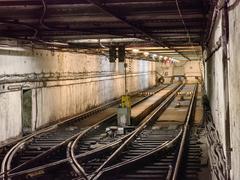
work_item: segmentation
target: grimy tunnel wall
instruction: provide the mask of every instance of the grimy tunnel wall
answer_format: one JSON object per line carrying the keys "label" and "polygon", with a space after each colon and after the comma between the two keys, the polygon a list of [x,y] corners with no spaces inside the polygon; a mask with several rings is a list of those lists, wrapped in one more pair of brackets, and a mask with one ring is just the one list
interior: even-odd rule
{"label": "grimy tunnel wall", "polygon": [[[165,78],[165,82],[168,83],[170,82],[173,76],[185,76],[187,81],[187,82],[191,83],[200,82],[202,81],[202,74],[203,68],[202,63],[199,59],[199,61],[185,61],[178,63],[172,63],[174,64],[168,63],[157,63],[156,65],[157,77],[162,76]],[[197,78],[199,79],[196,79]]]}
{"label": "grimy tunnel wall", "polygon": [[208,58],[205,64],[205,88],[210,102],[213,118],[220,137],[229,166],[232,180],[238,180],[240,176],[240,170],[239,172],[240,162],[240,123],[239,119],[240,105],[240,52],[239,48],[240,42],[240,7],[238,1],[230,0],[228,10],[226,10],[229,14],[228,20],[223,8],[218,12],[209,44],[209,48],[204,50],[205,58]]}
{"label": "grimy tunnel wall", "polygon": [[[104,103],[105,102],[120,97],[124,92],[124,63],[109,63],[109,61],[105,56],[81,54],[66,52],[56,52],[44,50],[28,50],[23,52],[11,51],[0,51],[0,117],[1,121],[0,132],[0,142],[21,134],[23,126],[22,119],[32,119],[23,125],[27,128],[30,124],[32,130],[48,124],[57,120],[80,113],[86,110]],[[127,60],[128,66],[128,76],[127,80],[128,84],[128,91],[131,92],[148,88],[155,85],[155,62],[136,60]]]}

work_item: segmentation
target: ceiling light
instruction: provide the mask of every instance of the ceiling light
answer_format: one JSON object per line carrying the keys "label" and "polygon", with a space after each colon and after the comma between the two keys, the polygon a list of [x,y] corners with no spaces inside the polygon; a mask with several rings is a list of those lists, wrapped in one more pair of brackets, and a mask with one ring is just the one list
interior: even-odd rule
{"label": "ceiling light", "polygon": [[[120,43],[135,42],[143,42],[143,40],[136,38],[102,38],[101,41],[101,43]],[[72,40],[66,41],[69,43],[98,43],[99,41],[99,39],[78,39],[76,40]]]}
{"label": "ceiling light", "polygon": [[149,54],[149,52],[144,52],[144,56],[146,56],[146,58]]}
{"label": "ceiling light", "polygon": [[134,53],[138,53],[140,51],[137,49],[133,49],[132,52]]}
{"label": "ceiling light", "polygon": [[163,56],[159,56],[159,60],[162,60],[163,58]]}
{"label": "ceiling light", "polygon": [[165,55],[164,60],[168,60],[168,57],[166,56]]}

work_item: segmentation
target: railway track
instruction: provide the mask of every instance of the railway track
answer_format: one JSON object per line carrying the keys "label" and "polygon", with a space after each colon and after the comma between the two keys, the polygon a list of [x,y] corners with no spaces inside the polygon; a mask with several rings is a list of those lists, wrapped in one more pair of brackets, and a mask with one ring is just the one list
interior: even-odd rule
{"label": "railway track", "polygon": [[[188,106],[185,124],[180,125],[175,123],[163,127],[162,122],[156,121],[158,116],[163,112],[166,107],[176,96],[174,93],[167,98],[152,114],[148,116],[145,120],[130,136],[124,143],[113,152],[105,153],[92,159],[87,158],[76,165],[77,167],[77,174],[86,179],[114,179],[121,178],[121,174],[129,173],[129,168],[136,167],[144,162],[155,157],[157,154],[161,153],[165,154],[170,152],[167,161],[171,162],[171,168],[168,164],[167,171],[155,174],[155,171],[143,169],[142,171],[136,171],[143,173],[132,175],[133,179],[161,178],[164,179],[177,179],[179,168],[180,167],[187,135],[188,135],[189,123],[193,110],[194,102],[196,91],[196,85],[192,91]],[[122,179],[131,179],[131,175],[125,177]],[[181,89],[179,87],[175,93]],[[183,90],[187,88],[184,86]],[[164,161],[164,158],[160,160]]]}
{"label": "railway track", "polygon": [[[135,151],[131,150],[137,148],[127,147],[124,153],[122,153],[120,157],[113,162],[107,167],[103,168],[96,173],[91,179],[108,179],[115,174],[119,174],[113,179],[165,179],[169,180],[182,179],[180,176],[180,168],[182,168],[182,160],[185,152],[186,140],[189,134],[190,121],[194,106],[194,100],[196,89],[194,89],[192,95],[191,100],[189,100],[188,108],[186,116],[186,120],[184,124],[172,123],[167,125],[166,129],[162,128],[153,131],[157,134],[163,134],[162,139],[160,135],[156,136],[163,140],[162,144],[158,143],[155,147],[150,150],[143,152],[140,154],[137,153],[135,156],[134,152],[132,157],[128,155]],[[151,138],[148,142],[151,142],[152,140],[151,136],[147,136]],[[172,136],[168,136],[170,132]],[[186,173],[181,173],[181,175],[184,174]],[[134,142],[137,140],[136,138]]]}
{"label": "railway track", "polygon": [[[136,150],[134,155],[140,155],[145,152],[163,143],[162,139],[157,137],[158,135],[154,133],[151,129],[145,128],[146,126],[151,127],[155,126],[153,125],[155,124],[151,122],[157,119],[156,118],[166,107],[176,95],[176,93],[183,87],[181,86],[173,93],[162,103],[160,105],[155,111],[148,116],[147,117],[144,121],[129,138],[129,139],[122,144],[115,152],[107,154],[105,153],[103,157],[98,157],[94,159],[85,161],[81,163],[82,167],[82,168],[86,171],[81,173],[91,178],[91,174],[98,174],[101,170],[107,166],[112,164],[116,161],[121,161],[121,162],[127,159],[129,154],[126,154],[125,150],[127,150],[124,148],[129,147],[129,146],[133,148],[128,152]],[[123,151],[126,156],[125,156],[121,159],[119,156],[123,154]],[[155,141],[155,143],[153,138],[156,137]],[[141,138],[141,143],[140,141]]]}
{"label": "railway track", "polygon": [[[44,167],[39,167],[28,171],[22,172],[22,174],[27,174],[31,176],[33,175],[34,177],[34,172],[36,173],[40,173],[40,178],[38,179],[71,179],[75,177],[75,176],[79,176],[83,175],[82,173],[82,169],[76,162],[78,163],[78,161],[84,162],[89,161],[93,162],[92,158],[97,156],[98,166],[102,163],[99,164],[99,157],[103,156],[106,158],[107,155],[109,155],[125,141],[121,141],[131,136],[134,132],[134,131],[126,135],[121,138],[119,138],[117,142],[115,141],[109,144],[99,148],[93,150],[87,148],[82,151],[82,146],[79,146],[80,149],[82,154],[77,155],[73,152],[75,147],[71,145],[75,143],[74,142],[69,144],[70,147],[72,146],[72,147],[73,148],[69,148],[69,153],[67,154],[71,154],[73,155],[69,158],[72,165],[73,165],[73,161],[75,161],[75,167],[73,166],[74,171],[75,169],[75,173],[71,171],[71,166],[70,168],[68,164],[63,163],[67,161],[63,161],[58,163],[54,163],[51,165],[47,165]],[[84,138],[82,138],[82,134],[79,138],[75,139],[75,142],[81,142],[78,144],[82,145],[86,144],[87,141],[88,143],[89,138],[94,138],[93,134]],[[176,92],[169,97],[167,101],[170,102],[170,99],[174,97]],[[15,175],[21,175],[21,173],[16,173]],[[145,122],[142,126],[140,127],[145,127]],[[60,170],[56,168],[60,166]],[[48,172],[52,167],[52,171]],[[99,135],[95,136],[99,138]],[[73,159],[71,158],[76,157]]]}
{"label": "railway track", "polygon": [[[107,126],[113,125],[116,121],[116,113],[111,113],[111,115],[104,118],[101,122],[89,127],[90,126],[82,125],[80,119],[86,118],[94,114],[94,113],[103,111],[114,104],[108,104],[95,111],[91,111],[79,117],[70,120],[64,123],[60,123],[56,126],[54,126],[34,134],[17,143],[16,145],[11,148],[5,156],[2,163],[2,172],[3,178],[7,178],[9,174],[13,173],[33,167],[39,165],[50,164],[58,160],[62,159],[67,158],[67,154],[65,153],[67,144],[72,140],[80,136],[81,137],[86,134],[90,132],[94,134],[99,129],[101,133]],[[139,103],[153,94],[161,90],[162,88],[152,92],[147,97],[141,98],[137,98],[135,104]],[[98,136],[99,132],[95,135]],[[110,143],[107,141],[104,143]]]}
{"label": "railway track", "polygon": [[[137,180],[146,179],[159,179],[168,180],[172,179],[197,180],[198,178],[198,173],[201,168],[200,155],[201,157],[201,148],[197,142],[197,138],[192,133],[189,140],[190,146],[187,147],[187,152],[184,156],[184,167],[178,172],[177,177],[173,177],[176,160],[178,153],[178,148],[180,144],[177,143],[168,149],[163,146],[165,149],[164,151],[163,147],[160,154],[150,157],[151,161],[149,160],[143,161],[138,161],[142,165],[137,165],[136,163],[132,164],[131,168],[127,171],[123,169],[119,170],[118,175],[113,178],[117,180],[126,179],[139,179]],[[121,167],[113,166],[113,167],[106,169],[106,175],[97,179],[109,179],[116,173],[116,169]]]}
{"label": "railway track", "polygon": [[[12,179],[23,179],[21,177],[37,179],[122,179],[178,179],[197,180],[201,165],[200,159],[201,153],[201,149],[199,145],[198,138],[195,132],[195,128],[191,128],[194,130],[189,130],[191,125],[191,116],[194,111],[194,101],[195,93],[190,93],[192,96],[188,103],[182,103],[188,106],[185,124],[177,122],[167,122],[149,121],[149,123],[144,124],[141,133],[137,135],[133,135],[137,130],[130,132],[124,136],[100,147],[93,149],[86,148],[72,154],[72,157],[68,156],[68,158],[23,171],[10,174],[10,177],[15,177]],[[94,137],[94,133],[90,134],[86,133],[90,136],[79,136],[77,141],[81,142],[80,145]],[[77,163],[77,168],[71,171],[70,161],[73,166],[73,156]],[[71,144],[72,146],[74,141],[69,143],[68,153],[71,154]],[[178,100],[171,103],[177,105]],[[124,148],[118,151],[122,144]],[[116,154],[112,152],[121,152]],[[113,154],[114,158],[110,158]],[[131,140],[127,142],[129,138]]]}

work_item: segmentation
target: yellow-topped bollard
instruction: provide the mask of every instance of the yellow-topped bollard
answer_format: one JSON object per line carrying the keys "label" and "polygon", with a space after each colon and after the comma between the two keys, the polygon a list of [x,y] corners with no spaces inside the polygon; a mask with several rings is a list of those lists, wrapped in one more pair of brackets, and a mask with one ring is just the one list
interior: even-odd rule
{"label": "yellow-topped bollard", "polygon": [[131,124],[131,119],[130,121],[131,113],[131,101],[130,96],[124,95],[123,95],[121,99],[121,103],[118,109],[118,126],[124,127],[126,126],[130,126]]}
{"label": "yellow-topped bollard", "polygon": [[121,99],[121,104],[122,108],[127,108],[125,107],[130,108],[131,108],[131,101],[130,96],[124,95],[123,95]]}

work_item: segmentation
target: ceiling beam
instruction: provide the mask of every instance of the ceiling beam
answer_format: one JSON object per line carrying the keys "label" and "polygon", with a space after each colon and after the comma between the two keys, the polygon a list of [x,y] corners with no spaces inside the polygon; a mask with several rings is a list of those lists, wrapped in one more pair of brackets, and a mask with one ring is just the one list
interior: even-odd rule
{"label": "ceiling beam", "polygon": [[101,10],[107,14],[114,17],[123,23],[129,26],[134,30],[141,33],[142,34],[147,37],[145,40],[149,40],[154,42],[159,45],[162,46],[168,47],[169,49],[173,50],[177,53],[188,60],[192,60],[191,59],[182,53],[168,45],[168,44],[159,38],[154,37],[153,35],[149,33],[144,31],[145,30],[138,25],[132,23],[125,18],[115,12],[112,11],[108,8],[99,0],[87,0],[88,2],[93,4]]}

